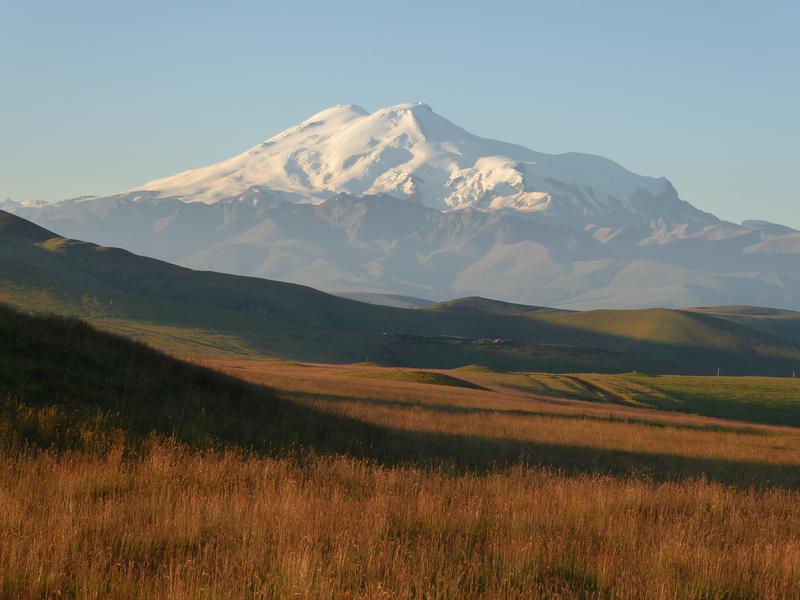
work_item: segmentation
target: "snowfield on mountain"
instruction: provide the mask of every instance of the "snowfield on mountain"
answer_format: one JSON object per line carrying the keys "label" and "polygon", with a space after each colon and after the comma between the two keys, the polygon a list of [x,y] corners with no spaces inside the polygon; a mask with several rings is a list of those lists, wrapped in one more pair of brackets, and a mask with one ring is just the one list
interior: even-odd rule
{"label": "snowfield on mountain", "polygon": [[341,105],[323,111],[238,156],[218,164],[150,182],[139,189],[158,192],[161,197],[178,197],[186,201],[214,202],[239,195],[254,187],[269,189],[285,200],[320,202],[336,193],[361,194],[387,194],[441,210],[471,207],[486,210],[510,208],[522,211],[581,216],[613,220],[641,216],[660,216],[665,211],[699,224],[708,218],[679,200],[668,180],[638,176],[605,158],[582,154],[547,155],[519,146],[474,136],[434,112],[427,104],[415,103],[383,108],[371,114],[356,105]]}
{"label": "snowfield on mountain", "polygon": [[639,176],[606,158],[578,153],[551,155],[470,134],[421,103],[385,107],[372,113],[353,105],[340,105],[323,111],[227,161],[150,182],[134,190],[107,197],[83,197],[52,204],[3,202],[1,207],[66,236],[124,248],[194,268],[280,279],[335,291],[406,295],[438,300],[471,294],[515,302],[577,308],[751,304],[800,309],[800,232],[761,220],[730,224],[683,201],[668,179]]}

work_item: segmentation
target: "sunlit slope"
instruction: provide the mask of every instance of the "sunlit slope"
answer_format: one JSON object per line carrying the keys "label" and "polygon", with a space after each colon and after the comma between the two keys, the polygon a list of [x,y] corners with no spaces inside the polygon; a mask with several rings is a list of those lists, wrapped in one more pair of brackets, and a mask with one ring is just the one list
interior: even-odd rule
{"label": "sunlit slope", "polygon": [[405,308],[414,309],[426,307],[435,303],[426,299],[395,294],[360,292],[340,291],[333,294],[340,297],[376,305],[388,306],[398,308]]}
{"label": "sunlit slope", "polygon": [[492,380],[529,393],[552,397],[591,401],[634,409],[648,408],[765,424],[800,426],[800,380],[789,377],[778,377],[651,375],[641,373],[607,374],[516,373],[482,375],[478,380],[486,386]]}
{"label": "sunlit slope", "polygon": [[544,312],[571,312],[557,309],[506,302],[479,297],[466,297],[437,303],[426,307],[425,310],[452,313],[475,314],[505,316],[528,316]]}
{"label": "sunlit slope", "polygon": [[[675,310],[658,308],[623,310],[570,311],[509,303],[478,297],[471,297],[442,302],[423,309],[443,314],[471,316],[475,318],[508,317],[524,317],[516,320],[519,335],[534,335],[540,339],[555,341],[559,338],[564,343],[577,342],[584,345],[638,346],[644,343],[665,346],[690,346],[701,348],[724,350],[748,350],[755,344],[768,345],[786,343],[770,335],[774,332],[748,327],[749,321],[736,322],[723,313],[717,314],[710,309]],[[754,312],[772,314],[771,309],[746,308]],[[800,315],[789,311],[773,311],[785,315]],[[745,307],[739,307],[744,313]]]}
{"label": "sunlit slope", "polygon": [[480,298],[468,298],[438,304],[425,310],[468,315],[477,320],[480,316],[513,315],[519,335],[533,335],[540,343],[563,344],[581,347],[599,347],[633,355],[643,355],[682,363],[709,374],[719,369],[734,373],[769,374],[789,375],[793,368],[800,368],[800,339],[792,338],[791,330],[776,321],[768,328],[762,320],[754,324],[751,320],[726,318],[722,316],[695,311],[666,309],[604,310],[579,312],[561,311],[493,301]]}
{"label": "sunlit slope", "polygon": [[755,329],[744,324],[697,312],[660,309],[643,309],[620,311],[597,311],[544,315],[538,318],[560,326],[569,332],[570,342],[578,345],[588,343],[600,336],[604,338],[604,346],[623,352],[640,353],[662,357],[680,357],[681,361],[690,364],[716,366],[721,369],[754,373],[770,371],[782,362],[785,366],[782,374],[789,374],[791,365],[800,363],[800,352],[790,341],[763,330]]}
{"label": "sunlit slope", "polygon": [[643,309],[618,311],[605,310],[558,314],[540,317],[550,323],[558,324],[573,331],[575,336],[596,335],[616,336],[624,344],[656,343],[666,345],[696,346],[724,350],[738,349],[745,350],[755,341],[759,340],[758,332],[747,331],[745,327],[738,326],[711,316],[683,311],[663,309]]}

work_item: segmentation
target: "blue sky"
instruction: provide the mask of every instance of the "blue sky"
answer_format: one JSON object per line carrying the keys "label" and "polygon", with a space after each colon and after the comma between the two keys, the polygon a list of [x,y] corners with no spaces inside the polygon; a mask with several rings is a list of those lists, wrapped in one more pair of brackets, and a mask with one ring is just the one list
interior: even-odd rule
{"label": "blue sky", "polygon": [[513,141],[544,152],[578,151],[602,154],[641,174],[669,177],[685,200],[728,219],[762,218],[800,227],[800,195],[796,181],[800,127],[800,2],[569,2],[235,2],[117,2],[0,0],[0,198],[54,200],[78,195],[115,193],[176,172],[225,159],[332,104],[353,102],[370,110],[403,102],[424,100],[442,115],[478,135]]}

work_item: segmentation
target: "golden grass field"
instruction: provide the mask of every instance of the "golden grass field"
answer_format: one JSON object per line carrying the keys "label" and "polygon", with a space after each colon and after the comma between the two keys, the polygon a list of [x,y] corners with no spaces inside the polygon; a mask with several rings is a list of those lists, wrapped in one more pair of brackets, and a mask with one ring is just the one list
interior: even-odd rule
{"label": "golden grass field", "polygon": [[16,598],[538,598],[612,597],[627,598],[788,598],[800,595],[800,565],[798,561],[798,493],[786,490],[740,490],[702,480],[666,483],[592,475],[567,476],[544,469],[519,466],[497,473],[456,475],[416,468],[387,468],[364,461],[332,456],[299,460],[246,458],[234,453],[191,453],[167,444],[153,446],[142,459],[127,461],[118,457],[66,456],[6,461],[0,467],[3,548],[0,554],[3,595]]}
{"label": "golden grass field", "polygon": [[[200,361],[207,366],[252,382],[277,388],[287,398],[321,410],[404,431],[453,437],[469,448],[482,446],[490,453],[502,446],[513,447],[514,456],[528,455],[533,463],[552,462],[552,466],[591,469],[593,461],[609,467],[667,477],[694,474],[698,468],[708,475],[729,483],[746,484],[753,478],[762,483],[800,484],[800,431],[794,428],[761,425],[621,404],[573,399],[527,391],[527,382],[540,375],[506,374],[470,369],[414,371],[368,365],[330,365],[287,363],[265,360],[217,359]],[[442,373],[482,389],[416,383],[386,378],[389,374],[406,373]],[[756,478],[753,472],[754,464],[762,464]],[[613,465],[616,456],[621,457],[620,465]]]}
{"label": "golden grass field", "polygon": [[121,442],[102,452],[25,451],[8,454],[0,464],[0,597],[15,598],[800,598],[800,430],[557,396],[582,393],[574,380],[472,369],[442,372],[387,369],[371,365],[295,364],[269,360],[216,359],[199,361],[204,365],[274,389],[284,399],[324,414],[343,416],[396,432],[396,441],[412,448],[402,461],[387,461],[376,448],[373,457],[301,449],[272,457],[234,449],[194,450],[174,440],[155,437],[136,453]]}

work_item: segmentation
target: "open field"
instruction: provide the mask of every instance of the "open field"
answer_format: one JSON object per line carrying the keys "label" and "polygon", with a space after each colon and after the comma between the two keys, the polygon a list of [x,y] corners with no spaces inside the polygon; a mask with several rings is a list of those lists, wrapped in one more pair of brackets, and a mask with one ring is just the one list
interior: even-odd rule
{"label": "open field", "polygon": [[[347,417],[357,421],[401,431],[419,441],[407,450],[416,462],[435,458],[455,467],[484,468],[491,464],[511,464],[524,461],[574,472],[637,475],[666,480],[683,479],[698,475],[732,485],[779,485],[792,486],[800,484],[795,464],[800,464],[800,433],[794,428],[756,425],[752,423],[666,411],[585,396],[587,400],[547,395],[520,388],[529,375],[463,370],[429,371],[433,375],[457,378],[480,389],[421,383],[402,376],[419,372],[359,364],[348,366],[247,359],[201,360],[201,364],[256,384],[270,385],[284,398],[323,413]],[[800,413],[800,399],[795,410]]]}
{"label": "open field", "polygon": [[[606,396],[580,383],[633,385],[639,378],[501,373],[478,367],[451,370],[395,369],[366,364],[332,365],[246,358],[195,358],[188,364],[75,321],[35,318],[2,309],[0,313],[0,540],[0,597],[21,598],[531,598],[770,598],[800,596],[800,430],[645,407],[641,396]],[[777,382],[753,379],[747,385],[768,399]],[[679,392],[684,378],[662,378]]]}
{"label": "open field", "polygon": [[703,480],[669,483],[591,475],[573,476],[521,465],[500,472],[453,474],[416,467],[386,467],[372,462],[334,455],[299,458],[258,458],[233,452],[191,452],[180,446],[158,444],[136,459],[124,459],[119,451],[100,456],[84,454],[17,456],[0,462],[0,515],[4,543],[0,549],[0,595],[12,598],[72,597],[87,598],[536,598],[780,598],[800,595],[800,496],[790,489],[742,490]]}
{"label": "open field", "polygon": [[592,374],[563,375],[538,373],[515,377],[520,388],[546,395],[616,403],[761,423],[800,426],[800,379],[767,377],[705,377],[666,375],[654,376],[635,373],[619,375]]}

